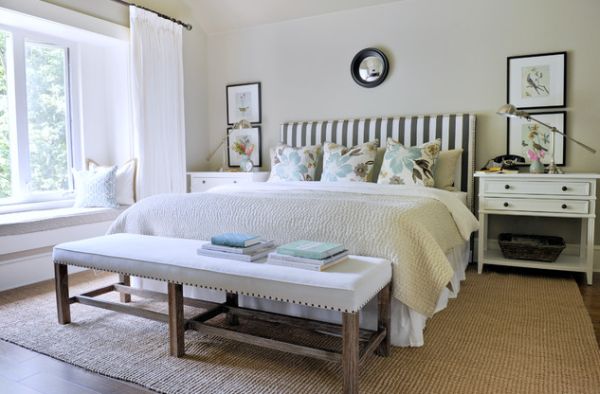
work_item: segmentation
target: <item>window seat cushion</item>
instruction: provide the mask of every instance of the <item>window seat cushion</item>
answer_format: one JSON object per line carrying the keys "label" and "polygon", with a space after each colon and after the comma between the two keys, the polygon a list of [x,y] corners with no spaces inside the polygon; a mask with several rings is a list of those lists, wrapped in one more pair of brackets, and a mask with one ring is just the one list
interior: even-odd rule
{"label": "window seat cushion", "polygon": [[122,212],[128,207],[122,206],[118,208],[75,208],[71,207],[67,208],[28,211],[3,214],[0,215],[0,236],[4,236],[24,234],[57,229],[61,228],[109,221],[113,221]]}

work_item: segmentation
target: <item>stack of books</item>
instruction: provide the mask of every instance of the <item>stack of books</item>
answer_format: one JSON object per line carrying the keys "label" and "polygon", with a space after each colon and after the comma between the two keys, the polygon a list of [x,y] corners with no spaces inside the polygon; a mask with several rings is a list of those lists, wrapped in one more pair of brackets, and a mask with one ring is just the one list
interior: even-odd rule
{"label": "stack of books", "polygon": [[211,237],[211,242],[203,245],[197,251],[198,255],[236,260],[248,262],[255,262],[266,257],[274,249],[274,245],[273,241],[264,241],[261,237],[249,234],[241,233],[226,233]]}
{"label": "stack of books", "polygon": [[348,251],[340,244],[319,242],[300,240],[280,246],[275,251],[268,254],[267,264],[271,264],[317,271],[322,271],[348,258]]}

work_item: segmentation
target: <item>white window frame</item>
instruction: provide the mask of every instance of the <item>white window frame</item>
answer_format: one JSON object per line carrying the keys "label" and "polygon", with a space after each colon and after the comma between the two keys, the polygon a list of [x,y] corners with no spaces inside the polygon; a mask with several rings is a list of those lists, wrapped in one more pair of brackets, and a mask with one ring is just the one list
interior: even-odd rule
{"label": "white window frame", "polygon": [[28,111],[27,103],[26,82],[25,43],[31,43],[62,48],[65,50],[65,93],[67,102],[65,116],[68,169],[82,167],[81,151],[82,141],[80,129],[79,98],[79,48],[78,44],[61,38],[0,24],[0,30],[10,33],[11,37],[7,43],[7,68],[6,72],[9,108],[12,184],[13,193],[11,197],[5,198],[0,198],[0,207],[5,206],[73,199],[73,178],[69,175],[69,191],[33,192],[28,192],[28,184],[30,180],[29,152]]}

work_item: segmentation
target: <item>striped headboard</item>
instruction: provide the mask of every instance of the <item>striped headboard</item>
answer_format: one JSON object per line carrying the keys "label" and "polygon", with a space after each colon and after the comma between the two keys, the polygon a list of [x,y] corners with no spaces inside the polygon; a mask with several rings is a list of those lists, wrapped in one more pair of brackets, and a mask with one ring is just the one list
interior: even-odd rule
{"label": "striped headboard", "polygon": [[475,162],[475,134],[476,116],[472,114],[449,114],[439,115],[426,115],[362,119],[288,122],[281,125],[281,142],[294,147],[307,146],[326,142],[333,142],[348,146],[352,146],[376,139],[380,140],[380,146],[384,147],[389,136],[407,146],[416,146],[440,138],[442,142],[442,150],[461,148],[464,150],[459,174],[455,184],[457,189],[468,193],[467,202],[472,206],[474,186],[473,177]]}

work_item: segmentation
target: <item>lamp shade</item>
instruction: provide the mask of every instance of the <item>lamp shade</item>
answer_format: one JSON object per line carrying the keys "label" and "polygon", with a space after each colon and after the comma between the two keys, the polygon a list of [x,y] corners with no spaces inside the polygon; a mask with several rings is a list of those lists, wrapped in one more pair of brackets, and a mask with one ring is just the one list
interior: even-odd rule
{"label": "lamp shade", "polygon": [[530,117],[529,116],[528,112],[518,110],[514,105],[510,104],[506,104],[504,105],[498,109],[497,114],[503,116],[511,118],[521,117],[526,118]]}
{"label": "lamp shade", "polygon": [[243,119],[233,125],[232,129],[239,130],[252,128],[252,127],[251,123],[247,120],[245,119]]}

